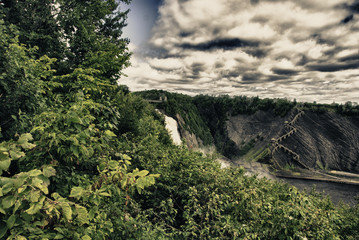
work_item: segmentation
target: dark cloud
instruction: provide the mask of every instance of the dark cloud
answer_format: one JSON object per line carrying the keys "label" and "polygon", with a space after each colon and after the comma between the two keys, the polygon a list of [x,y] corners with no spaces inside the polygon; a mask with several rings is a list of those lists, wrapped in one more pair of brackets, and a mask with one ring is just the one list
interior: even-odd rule
{"label": "dark cloud", "polygon": [[[288,80],[288,82],[290,82],[288,79],[288,76],[278,75],[270,75],[266,76],[266,81],[268,82],[272,82],[280,80]],[[284,84],[286,83],[281,83]]]}
{"label": "dark cloud", "polygon": [[215,39],[211,41],[206,42],[197,44],[186,43],[179,45],[180,48],[193,50],[206,51],[216,49],[230,50],[238,48],[249,47],[257,47],[259,46],[259,42],[255,41],[241,40],[243,39],[235,38],[224,38],[220,39]]}
{"label": "dark cloud", "polygon": [[299,71],[295,70],[288,69],[276,68],[272,68],[273,73],[280,75],[286,75],[290,76],[297,75]]}
{"label": "dark cloud", "polygon": [[192,73],[194,77],[198,77],[200,73],[201,72],[205,70],[206,69],[204,64],[202,63],[193,63],[191,66]]}
{"label": "dark cloud", "polygon": [[247,72],[242,75],[242,81],[247,84],[257,82],[263,75],[261,73],[255,72]]}
{"label": "dark cloud", "polygon": [[342,20],[342,23],[346,24],[347,23],[351,21],[353,21],[354,17],[354,15],[352,14],[348,16]]}
{"label": "dark cloud", "polygon": [[240,75],[244,72],[239,69],[238,70],[224,71],[222,74],[223,77],[226,78],[232,79],[233,78],[237,78],[238,76],[242,76]]}
{"label": "dark cloud", "polygon": [[352,55],[351,55],[344,57],[339,58],[339,61],[343,62],[352,61],[359,61],[359,54],[354,54]]}
{"label": "dark cloud", "polygon": [[248,54],[254,57],[259,58],[263,58],[267,56],[269,51],[268,49],[260,48],[244,48],[243,51]]}
{"label": "dark cloud", "polygon": [[351,11],[359,13],[359,1],[356,1],[355,3],[349,6],[349,8]]}
{"label": "dark cloud", "polygon": [[353,62],[351,63],[346,64],[344,63],[329,63],[311,64],[307,65],[307,69],[310,70],[314,71],[327,72],[334,72],[352,69],[356,69],[359,68],[359,62]]}
{"label": "dark cloud", "polygon": [[179,37],[182,37],[180,38],[184,37],[188,37],[194,34],[194,32],[189,32],[183,31],[179,33]]}

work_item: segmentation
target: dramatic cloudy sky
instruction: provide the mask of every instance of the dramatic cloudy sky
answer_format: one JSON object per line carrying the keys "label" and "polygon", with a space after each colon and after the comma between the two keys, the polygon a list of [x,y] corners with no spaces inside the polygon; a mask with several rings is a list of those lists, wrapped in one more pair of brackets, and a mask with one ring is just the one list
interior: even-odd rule
{"label": "dramatic cloudy sky", "polygon": [[353,101],[359,103],[359,0],[300,0],[296,1],[272,0],[133,0],[125,34],[131,41],[130,48],[134,53],[131,61],[133,65],[124,72],[129,76],[120,79],[120,83],[129,86],[132,91],[151,89],[161,89],[189,94],[207,94],[214,95],[223,94],[295,99],[302,101],[315,101],[325,103]]}

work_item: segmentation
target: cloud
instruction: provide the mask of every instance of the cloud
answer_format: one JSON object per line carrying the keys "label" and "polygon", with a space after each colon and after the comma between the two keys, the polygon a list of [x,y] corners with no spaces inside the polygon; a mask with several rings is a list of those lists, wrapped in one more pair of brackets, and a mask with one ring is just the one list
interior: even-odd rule
{"label": "cloud", "polygon": [[145,48],[136,48],[131,68],[125,71],[129,78],[119,80],[127,83],[132,90],[140,90],[157,88],[191,94],[221,94],[295,98],[299,101],[315,101],[332,102],[359,101],[359,95],[354,92],[358,90],[359,74],[359,50],[358,46],[359,32],[359,20],[358,2],[351,0],[333,0],[329,1],[315,0],[290,1],[284,0],[217,0],[213,1],[193,0],[165,0],[159,10],[159,17]]}

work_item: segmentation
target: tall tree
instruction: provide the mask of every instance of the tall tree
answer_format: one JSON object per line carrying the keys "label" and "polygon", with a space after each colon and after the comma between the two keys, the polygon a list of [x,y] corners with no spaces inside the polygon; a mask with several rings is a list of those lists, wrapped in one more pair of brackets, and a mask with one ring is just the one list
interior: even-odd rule
{"label": "tall tree", "polygon": [[121,38],[122,32],[128,12],[121,12],[120,6],[119,2],[130,3],[130,0],[123,0],[119,1],[111,0],[90,0],[86,1],[66,0],[41,0],[37,1],[29,0],[4,0],[0,6],[3,10],[6,25],[12,24],[18,27],[19,31],[19,38],[20,42],[30,47],[38,46],[38,56],[46,55],[57,60],[55,67],[59,74],[68,73],[79,67],[89,67],[98,69],[103,77],[111,79],[111,83],[115,84],[123,67],[127,66],[130,55],[127,48],[128,40]]}

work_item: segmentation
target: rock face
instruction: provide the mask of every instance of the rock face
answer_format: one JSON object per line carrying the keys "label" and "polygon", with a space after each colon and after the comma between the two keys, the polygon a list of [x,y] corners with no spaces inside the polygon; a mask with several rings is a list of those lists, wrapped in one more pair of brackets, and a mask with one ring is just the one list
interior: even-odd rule
{"label": "rock face", "polygon": [[270,139],[275,137],[279,134],[283,127],[285,119],[274,115],[271,111],[266,112],[262,111],[258,111],[251,115],[240,115],[229,117],[227,124],[227,129],[229,138],[235,142],[239,147],[242,142],[248,142],[253,139],[257,138],[258,136],[264,139],[266,144],[268,144]]}
{"label": "rock face", "polygon": [[271,156],[275,163],[282,167],[288,165],[298,166],[303,168],[336,170],[359,173],[359,117],[352,117],[342,116],[332,112],[322,113],[316,113],[307,111],[302,113],[300,110],[294,109],[283,118],[276,116],[272,113],[259,111],[252,115],[241,115],[229,118],[227,125],[228,135],[238,146],[253,139],[256,139],[253,149],[259,151],[269,146],[271,150]]}
{"label": "rock face", "polygon": [[184,139],[188,148],[191,149],[197,149],[202,147],[203,145],[203,141],[194,134],[186,130],[185,126],[186,126],[185,122],[182,117],[178,114],[176,114],[176,118],[179,126],[179,131],[182,139]]}
{"label": "rock face", "polygon": [[[359,117],[347,117],[332,113],[327,113],[319,114],[310,112],[306,112],[297,122],[294,126],[297,130],[293,135],[283,140],[283,144],[300,155],[300,161],[305,163],[308,167],[315,168],[322,168],[359,173]],[[283,156],[280,152],[278,155],[278,160],[282,162],[286,162],[292,161],[291,157],[287,154]],[[277,157],[275,153],[273,157]]]}

